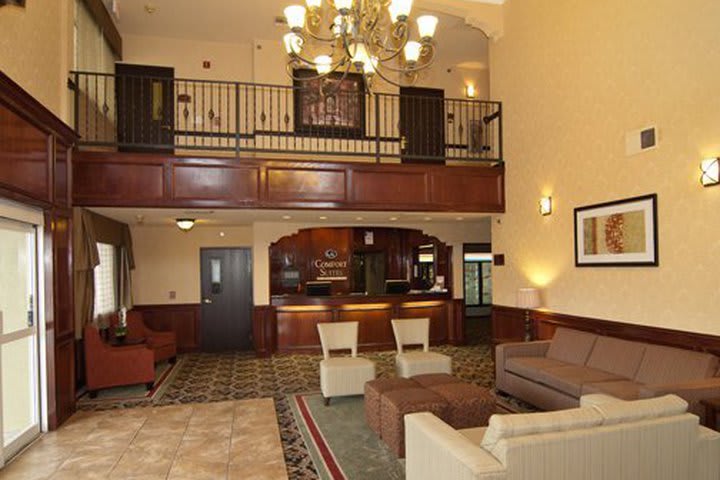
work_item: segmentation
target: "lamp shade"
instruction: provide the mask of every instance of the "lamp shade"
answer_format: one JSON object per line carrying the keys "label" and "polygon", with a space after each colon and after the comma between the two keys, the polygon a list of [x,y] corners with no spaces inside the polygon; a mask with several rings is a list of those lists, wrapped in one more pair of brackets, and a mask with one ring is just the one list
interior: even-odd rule
{"label": "lamp shade", "polygon": [[186,232],[190,231],[193,227],[195,223],[195,219],[187,218],[179,218],[177,219],[176,220],[176,224],[179,229],[185,232]]}
{"label": "lamp shade", "polygon": [[538,289],[534,288],[520,288],[517,293],[517,307],[523,309],[533,309],[539,307],[541,304],[540,297],[540,293]]}
{"label": "lamp shade", "polygon": [[283,40],[286,52],[290,55],[296,54],[295,55],[299,54],[302,50],[303,42],[302,38],[298,35],[292,32],[291,32],[284,35]]}
{"label": "lamp shade", "polygon": [[438,22],[438,18],[434,16],[430,15],[424,15],[417,18],[418,29],[421,39],[426,40],[430,40],[434,36],[435,32]]}
{"label": "lamp shade", "polygon": [[335,0],[335,6],[338,11],[342,14],[346,14],[352,7],[353,3],[353,0]]}
{"label": "lamp shade", "polygon": [[316,70],[319,74],[324,75],[330,73],[332,70],[332,58],[327,55],[319,55],[314,59]]}
{"label": "lamp shade", "polygon": [[322,0],[306,0],[306,4],[308,8],[320,8],[322,4]]}
{"label": "lamp shade", "polygon": [[392,0],[388,8],[393,22],[398,21],[403,21],[407,19],[409,15],[412,8],[413,0]]}
{"label": "lamp shade", "polygon": [[422,45],[419,42],[411,41],[405,45],[404,52],[406,61],[410,64],[416,63],[420,59]]}
{"label": "lamp shade", "polygon": [[292,5],[284,8],[284,13],[287,23],[291,30],[295,31],[303,28],[305,24],[305,20],[306,8],[300,5]]}

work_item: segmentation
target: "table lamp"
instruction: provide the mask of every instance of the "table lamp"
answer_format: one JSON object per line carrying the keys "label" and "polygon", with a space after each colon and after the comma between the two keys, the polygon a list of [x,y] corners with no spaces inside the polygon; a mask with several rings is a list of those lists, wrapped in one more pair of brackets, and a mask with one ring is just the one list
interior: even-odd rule
{"label": "table lamp", "polygon": [[517,307],[525,310],[525,321],[524,325],[525,329],[524,341],[528,341],[532,340],[532,330],[530,316],[530,310],[538,307],[541,305],[539,289],[534,288],[520,288],[517,293]]}

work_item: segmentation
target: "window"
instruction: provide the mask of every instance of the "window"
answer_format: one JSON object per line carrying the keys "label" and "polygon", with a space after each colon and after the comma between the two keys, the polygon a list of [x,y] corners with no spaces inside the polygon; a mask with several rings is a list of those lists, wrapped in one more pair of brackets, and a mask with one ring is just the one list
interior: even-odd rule
{"label": "window", "polygon": [[492,300],[492,286],[491,275],[492,255],[488,253],[464,253],[464,268],[465,302],[467,306],[486,306],[491,304]]}
{"label": "window", "polygon": [[95,317],[117,311],[118,307],[118,262],[117,247],[109,244],[97,243],[100,263],[94,270],[94,311]]}

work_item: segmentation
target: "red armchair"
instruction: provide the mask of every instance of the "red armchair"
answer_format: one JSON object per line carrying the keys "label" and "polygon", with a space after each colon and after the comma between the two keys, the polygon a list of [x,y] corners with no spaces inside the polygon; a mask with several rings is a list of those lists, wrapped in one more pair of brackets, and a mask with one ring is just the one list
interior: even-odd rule
{"label": "red armchair", "polygon": [[[140,311],[131,310],[127,312],[126,318],[128,331],[127,338],[129,339],[144,338],[147,345],[154,353],[154,359],[156,363],[167,359],[171,363],[175,363],[177,354],[177,345],[175,333],[170,331],[159,331],[153,330],[146,326],[144,322]],[[114,328],[118,321],[118,315],[114,314],[111,320],[111,324]]]}
{"label": "red armchair", "polygon": [[122,346],[111,346],[103,341],[97,328],[92,325],[87,325],[84,330],[84,342],[86,377],[87,387],[91,397],[95,398],[97,390],[111,387],[145,383],[149,391],[154,386],[155,376],[153,352],[145,344]]}

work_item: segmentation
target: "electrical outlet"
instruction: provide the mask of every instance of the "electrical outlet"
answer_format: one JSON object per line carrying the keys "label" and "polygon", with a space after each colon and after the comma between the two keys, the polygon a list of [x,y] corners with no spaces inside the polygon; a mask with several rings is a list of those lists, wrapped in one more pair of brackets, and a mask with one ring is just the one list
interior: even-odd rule
{"label": "electrical outlet", "polygon": [[176,291],[169,291],[168,294],[168,298],[171,300],[175,300],[176,298]]}

